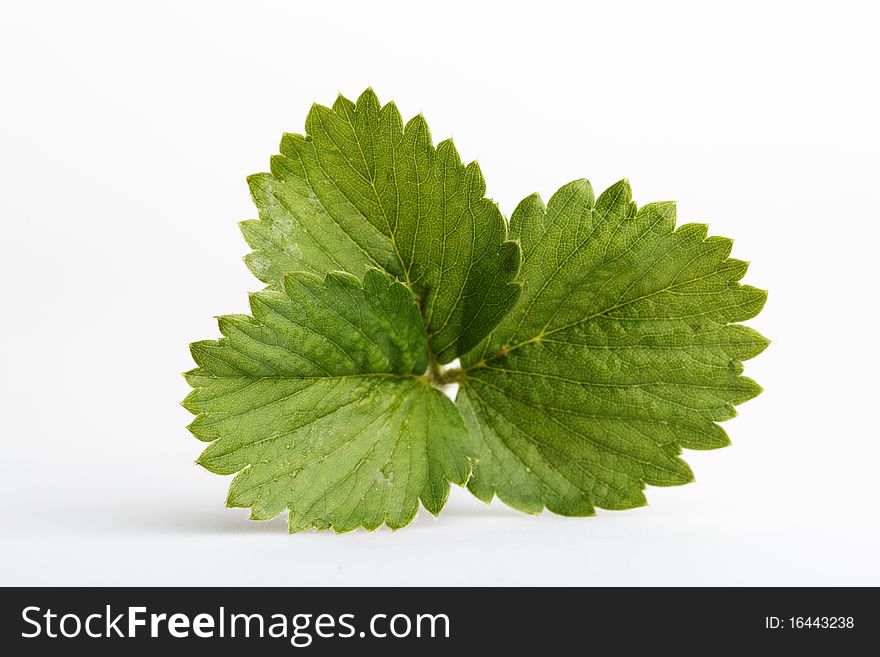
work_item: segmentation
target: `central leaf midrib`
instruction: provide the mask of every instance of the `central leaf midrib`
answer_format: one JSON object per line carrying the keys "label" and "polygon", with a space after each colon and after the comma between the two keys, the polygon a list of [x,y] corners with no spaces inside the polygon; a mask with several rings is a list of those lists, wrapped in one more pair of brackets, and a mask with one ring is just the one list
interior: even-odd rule
{"label": "central leaf midrib", "polygon": [[[613,311],[666,292],[680,286],[696,282],[710,277],[718,273],[716,269],[708,274],[670,285],[661,289],[606,308],[582,319],[539,334],[533,337],[506,347],[501,353],[497,353],[461,370],[465,372],[484,367],[495,359],[505,356],[511,352],[524,346],[541,342],[546,337],[590,321]],[[731,325],[729,321],[726,325]]]}

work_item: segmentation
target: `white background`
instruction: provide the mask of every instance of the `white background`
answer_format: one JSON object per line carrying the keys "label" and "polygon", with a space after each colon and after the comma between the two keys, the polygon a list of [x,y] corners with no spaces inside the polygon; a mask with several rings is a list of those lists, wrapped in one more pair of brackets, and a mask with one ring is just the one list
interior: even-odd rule
{"label": "white background", "polygon": [[[877,303],[880,178],[877,17],[869,3],[628,3],[336,2],[12,3],[0,22],[1,337],[0,585],[16,584],[657,584],[880,585]],[[770,290],[769,303],[753,324],[775,342],[745,370],[767,390],[726,425],[734,445],[716,452],[687,454],[698,481],[686,487],[648,490],[650,507],[580,519],[521,515],[496,502],[488,507],[458,488],[438,520],[426,514],[401,532],[286,535],[284,520],[250,523],[245,510],[223,508],[228,481],[193,464],[202,446],[184,428],[191,418],[179,404],[188,388],[179,373],[191,367],[188,342],[218,336],[213,315],[246,310],[246,291],[260,288],[239,259],[247,250],[235,224],[254,215],[244,176],[266,169],[283,131],[300,132],[311,102],[331,103],[339,90],[353,98],[368,85],[398,103],[405,117],[424,110],[436,141],[453,134],[464,159],[480,159],[491,195],[507,216],[519,199],[537,190],[546,198],[562,183],[586,175],[598,190],[627,176],[639,203],[676,198],[680,221],[709,221],[712,233],[736,238],[733,256],[753,262],[745,281]]]}

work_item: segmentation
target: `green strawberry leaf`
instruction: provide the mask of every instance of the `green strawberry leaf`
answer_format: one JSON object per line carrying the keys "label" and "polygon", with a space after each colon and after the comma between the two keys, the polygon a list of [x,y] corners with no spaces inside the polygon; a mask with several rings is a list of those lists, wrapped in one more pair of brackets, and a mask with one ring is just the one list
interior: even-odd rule
{"label": "green strawberry leaf", "polygon": [[305,135],[285,134],[278,154],[271,159],[271,173],[257,174],[249,179],[253,199],[259,209],[259,219],[242,222],[243,235],[254,250],[245,260],[257,278],[278,288],[287,271],[307,271],[320,275],[336,269],[361,277],[367,266],[379,267],[403,281],[413,291],[421,308],[430,347],[438,362],[447,363],[470,350],[486,336],[515,302],[520,288],[513,282],[520,261],[516,243],[507,240],[505,222],[496,205],[484,197],[485,183],[478,164],[463,165],[450,139],[434,147],[425,120],[420,114],[404,124],[394,102],[382,106],[369,88],[354,103],[340,95],[331,108],[315,104],[307,117]]}
{"label": "green strawberry leaf", "polygon": [[766,292],[740,283],[748,264],[729,258],[731,240],[707,236],[707,226],[693,223],[676,228],[675,207],[670,203],[653,203],[636,210],[627,181],[617,183],[595,200],[589,182],[580,179],[561,188],[545,207],[537,195],[525,199],[511,216],[510,235],[519,240],[524,255],[519,278],[524,288],[514,307],[479,347],[462,359],[463,371],[454,376],[461,383],[456,402],[477,445],[478,462],[468,488],[478,497],[489,502],[494,496],[522,511],[537,512],[545,508],[563,515],[591,515],[595,508],[622,509],[645,505],[644,485],[680,485],[692,480],[691,470],[679,456],[681,449],[713,449],[729,444],[725,431],[716,423],[735,416],[734,406],[759,394],[760,386],[742,375],[742,362],[760,353],[769,342],[753,330],[736,323],[757,315],[766,300]]}
{"label": "green strawberry leaf", "polygon": [[[638,209],[624,180],[595,199],[589,182],[578,180],[558,190],[546,207],[535,194],[518,205],[508,226],[495,205],[484,197],[486,187],[477,164],[463,165],[450,140],[435,147],[421,115],[404,124],[393,102],[382,106],[369,89],[354,103],[340,96],[331,108],[314,105],[307,118],[305,135],[286,134],[268,172],[248,178],[260,219],[242,222],[242,231],[252,250],[245,262],[267,288],[251,296],[251,314],[220,317],[221,339],[193,343],[191,350],[198,367],[185,375],[192,388],[183,405],[197,416],[188,428],[208,445],[197,462],[214,473],[234,475],[227,504],[251,509],[252,519],[267,519],[287,510],[290,530],[401,527],[412,521],[420,504],[436,515],[444,506],[452,483],[464,485],[485,502],[495,497],[522,511],[591,516],[597,508],[622,509],[645,505],[644,487],[686,484],[693,479],[681,449],[715,449],[730,442],[718,423],[735,416],[734,407],[761,392],[757,384],[743,375],[743,362],[761,352],[769,341],[740,323],[758,314],[767,292],[740,283],[748,264],[730,258],[731,240],[708,236],[705,224],[677,225],[673,203],[652,203]],[[449,382],[460,385],[454,404],[442,391]],[[460,357],[461,368],[442,367]]]}
{"label": "green strawberry leaf", "polygon": [[275,287],[250,295],[251,315],[228,315],[218,319],[222,338],[194,343],[190,348],[198,367],[185,375],[193,389],[183,405],[197,416],[189,428],[197,438],[211,443],[197,461],[211,472],[236,475],[229,491],[228,506],[250,507],[253,519],[270,519],[288,508],[290,532],[319,527],[345,531],[360,527],[374,529],[383,523],[394,529],[408,524],[416,514],[419,499],[431,513],[438,513],[447,499],[450,482],[464,485],[471,473],[467,432],[452,401],[423,377],[430,356],[418,307],[409,289],[382,271],[368,269],[362,283],[352,275],[333,271],[323,279],[308,273],[289,273]]}

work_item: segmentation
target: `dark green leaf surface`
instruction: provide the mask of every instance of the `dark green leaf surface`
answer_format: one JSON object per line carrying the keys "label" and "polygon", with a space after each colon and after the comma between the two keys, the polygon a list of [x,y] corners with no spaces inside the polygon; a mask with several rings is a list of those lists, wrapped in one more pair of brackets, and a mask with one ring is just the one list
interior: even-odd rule
{"label": "dark green leaf surface", "polygon": [[194,389],[183,405],[197,416],[189,428],[201,440],[212,442],[199,459],[199,464],[219,474],[238,473],[231,485],[228,505],[252,508],[253,519],[268,519],[288,508],[290,531],[331,527],[338,531],[380,526],[402,527],[414,519],[419,499],[430,512],[438,513],[447,499],[450,482],[465,484],[471,472],[466,431],[452,402],[422,376],[430,355],[418,309],[408,288],[378,270],[369,269],[363,282],[346,273],[329,273],[324,280],[306,272],[286,275],[281,290],[268,290],[251,295],[251,315],[227,315],[218,320],[223,338],[192,344],[192,354],[199,367],[185,376]]}
{"label": "dark green leaf surface", "polygon": [[741,374],[743,361],[761,352],[768,342],[755,331],[735,323],[755,316],[765,303],[766,292],[739,283],[748,265],[729,257],[731,240],[708,236],[706,225],[689,224],[677,227],[672,203],[653,203],[636,210],[627,181],[616,184],[595,200],[589,182],[580,179],[558,190],[546,208],[536,195],[523,200],[511,218],[510,235],[521,242],[523,257],[520,279],[524,287],[516,305],[482,344],[462,360],[465,371],[456,402],[478,446],[479,461],[469,487],[476,496],[488,501],[495,495],[512,506],[533,513],[545,508],[566,515],[590,515],[596,507],[620,510],[645,504],[644,485],[678,485],[692,480],[690,468],[678,456],[682,448],[713,449],[729,443],[718,422],[735,416],[734,406],[755,396],[761,388]]}
{"label": "dark green leaf surface", "polygon": [[271,159],[271,172],[250,177],[251,194],[260,211],[260,219],[242,223],[243,234],[254,251],[245,260],[258,279],[277,286],[286,271],[307,271],[320,275],[335,269],[362,276],[366,266],[380,267],[410,286],[421,307],[430,346],[438,361],[444,364],[469,351],[496,325],[515,301],[519,288],[513,282],[519,262],[519,252],[514,242],[506,241],[506,225],[496,205],[484,197],[486,183],[476,162],[464,166],[450,139],[434,147],[425,119],[420,114],[405,123],[393,102],[383,106],[369,89],[354,103],[340,96],[331,108],[315,104],[307,116],[306,135],[286,134],[281,143],[281,153]]}

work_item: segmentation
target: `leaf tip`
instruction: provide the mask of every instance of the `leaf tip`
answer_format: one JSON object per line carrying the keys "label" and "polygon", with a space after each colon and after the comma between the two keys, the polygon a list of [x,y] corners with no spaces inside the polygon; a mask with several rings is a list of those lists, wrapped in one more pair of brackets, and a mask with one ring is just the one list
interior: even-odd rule
{"label": "leaf tip", "polygon": [[368,85],[358,97],[355,105],[359,108],[370,106],[375,111],[379,111],[380,103],[378,96],[371,85]]}

